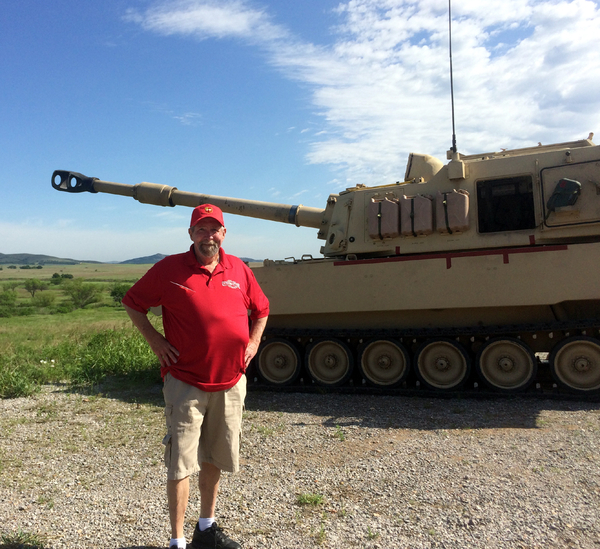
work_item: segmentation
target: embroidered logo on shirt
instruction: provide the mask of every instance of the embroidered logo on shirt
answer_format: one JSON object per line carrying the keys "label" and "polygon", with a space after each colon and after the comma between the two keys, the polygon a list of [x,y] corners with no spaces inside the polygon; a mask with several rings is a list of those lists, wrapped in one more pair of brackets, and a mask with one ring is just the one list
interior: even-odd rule
{"label": "embroidered logo on shirt", "polygon": [[228,281],[222,281],[222,285],[225,286],[227,286],[233,289],[240,289],[240,284],[237,282],[230,280],[226,280]]}

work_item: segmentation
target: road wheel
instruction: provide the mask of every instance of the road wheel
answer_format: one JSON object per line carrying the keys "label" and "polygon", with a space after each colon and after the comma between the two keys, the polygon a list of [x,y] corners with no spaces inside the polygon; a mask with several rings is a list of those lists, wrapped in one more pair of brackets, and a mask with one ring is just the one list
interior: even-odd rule
{"label": "road wheel", "polygon": [[375,340],[365,345],[360,354],[360,370],[367,382],[372,385],[382,387],[393,387],[401,384],[408,374],[410,369],[410,361],[408,353],[403,345],[398,342],[390,340]]}
{"label": "road wheel", "polygon": [[510,338],[496,338],[488,341],[480,350],[477,356],[476,367],[482,381],[490,387],[503,392],[516,392],[524,390],[533,382],[537,374],[537,362],[534,354],[529,347],[518,339]]}
{"label": "road wheel", "polygon": [[559,385],[573,392],[586,393],[597,392],[600,388],[600,340],[585,336],[573,336],[558,343],[551,352],[549,356],[549,362],[553,377]]}
{"label": "road wheel", "polygon": [[428,387],[437,390],[448,390],[460,387],[468,378],[470,371],[470,362],[467,352],[458,342],[447,339],[435,339],[426,342],[417,349],[415,364],[417,377]]}
{"label": "road wheel", "polygon": [[297,379],[300,373],[301,362],[299,353],[295,346],[287,340],[275,338],[268,340],[262,344],[258,352],[257,363],[258,374],[262,380],[270,384],[283,386],[291,383]]}
{"label": "road wheel", "polygon": [[315,382],[321,385],[334,387],[342,385],[350,378],[353,368],[353,358],[350,350],[345,344],[340,341],[331,339],[314,342],[307,350],[306,355],[306,364],[309,374]]}

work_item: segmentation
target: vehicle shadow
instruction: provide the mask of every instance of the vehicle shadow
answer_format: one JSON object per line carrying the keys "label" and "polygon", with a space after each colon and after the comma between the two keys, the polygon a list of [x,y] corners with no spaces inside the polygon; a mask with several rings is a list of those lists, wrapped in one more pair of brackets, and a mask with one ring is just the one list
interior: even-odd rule
{"label": "vehicle shadow", "polygon": [[[567,411],[600,410],[599,398],[588,399],[566,394],[538,394],[534,392],[515,395],[501,395],[489,392],[470,392],[448,395],[426,391],[406,391],[395,394],[390,392],[363,389],[345,390],[341,392],[327,391],[317,387],[299,387],[270,390],[250,385],[245,404],[247,411],[267,411],[313,415],[325,426],[351,426],[427,430],[452,429],[519,428],[526,429],[537,428],[541,412],[550,410]],[[104,396],[127,402],[163,407],[162,384],[154,384],[137,387],[124,387],[109,381],[93,388],[65,386],[57,389],[85,396]]]}
{"label": "vehicle shadow", "polygon": [[316,417],[323,426],[336,427],[355,426],[373,428],[429,430],[452,429],[487,429],[506,428],[531,429],[540,427],[539,417],[542,412],[550,410],[567,411],[600,410],[600,402],[582,402],[574,400],[557,400],[524,396],[502,397],[487,394],[485,398],[464,398],[459,396],[444,398],[439,396],[356,394],[283,393],[271,391],[250,391],[246,399],[246,410],[251,411],[267,411],[300,414],[309,414]]}

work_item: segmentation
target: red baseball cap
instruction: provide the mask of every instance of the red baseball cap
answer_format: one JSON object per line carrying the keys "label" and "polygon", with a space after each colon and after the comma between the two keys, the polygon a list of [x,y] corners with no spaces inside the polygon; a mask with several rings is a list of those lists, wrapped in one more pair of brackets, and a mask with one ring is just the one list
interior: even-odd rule
{"label": "red baseball cap", "polygon": [[222,225],[220,226],[224,226],[223,215],[221,209],[213,205],[209,204],[203,204],[198,206],[194,209],[192,213],[190,227],[193,227],[202,220],[208,218],[214,219]]}

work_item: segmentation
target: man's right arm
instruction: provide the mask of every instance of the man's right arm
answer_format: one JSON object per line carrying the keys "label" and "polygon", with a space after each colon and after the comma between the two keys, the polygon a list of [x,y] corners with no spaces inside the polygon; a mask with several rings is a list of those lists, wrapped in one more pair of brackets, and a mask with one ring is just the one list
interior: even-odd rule
{"label": "man's right arm", "polygon": [[154,327],[150,322],[147,315],[132,308],[124,305],[126,311],[135,327],[138,329],[160,361],[161,366],[166,367],[177,362],[177,358],[179,354],[178,350],[170,344],[166,338],[158,331]]}

